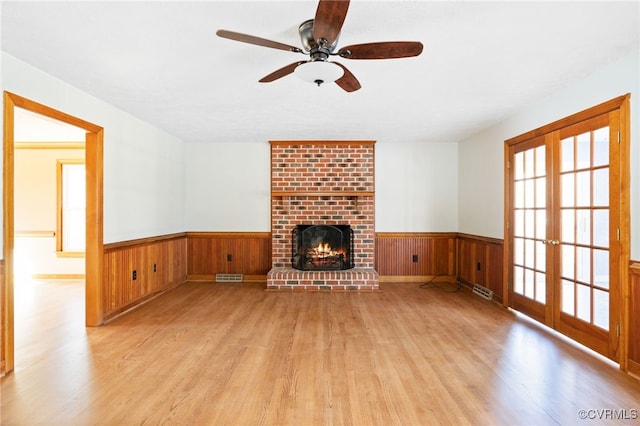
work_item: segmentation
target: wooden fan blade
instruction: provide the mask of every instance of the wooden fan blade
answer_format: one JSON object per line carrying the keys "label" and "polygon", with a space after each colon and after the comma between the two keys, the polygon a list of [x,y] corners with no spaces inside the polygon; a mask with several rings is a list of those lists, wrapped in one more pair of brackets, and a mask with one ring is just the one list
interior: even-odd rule
{"label": "wooden fan blade", "polygon": [[299,61],[288,65],[275,71],[259,80],[262,83],[271,82],[278,79],[290,74],[300,65],[307,61]]}
{"label": "wooden fan blade", "polygon": [[339,66],[345,71],[342,77],[335,81],[337,85],[347,92],[353,92],[361,88],[361,86],[359,82],[353,74],[345,67],[341,64],[336,62],[332,62]]}
{"label": "wooden fan blade", "polygon": [[321,39],[326,40],[326,45],[333,45],[337,39],[339,35],[347,13],[349,5],[349,0],[336,1],[330,0],[320,0],[316,12],[313,24],[313,36],[317,43]]}
{"label": "wooden fan blade", "polygon": [[302,49],[297,47],[285,44],[262,38],[236,32],[221,29],[215,33],[220,37],[230,39],[236,41],[282,50],[290,51],[298,53],[303,53]]}
{"label": "wooden fan blade", "polygon": [[370,43],[346,46],[341,48],[337,54],[344,58],[351,59],[387,59],[411,57],[421,55],[423,48],[422,42],[378,42],[376,43]]}

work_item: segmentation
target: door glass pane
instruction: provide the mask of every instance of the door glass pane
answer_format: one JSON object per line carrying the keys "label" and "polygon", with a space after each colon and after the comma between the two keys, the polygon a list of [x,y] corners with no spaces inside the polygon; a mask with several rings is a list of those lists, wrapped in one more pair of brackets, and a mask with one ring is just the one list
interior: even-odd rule
{"label": "door glass pane", "polygon": [[530,179],[524,180],[525,184],[525,207],[527,208],[531,208],[535,206],[534,180]]}
{"label": "door glass pane", "polygon": [[593,245],[604,248],[609,248],[609,211],[605,209],[601,210],[593,210]]}
{"label": "door glass pane", "polygon": [[543,177],[535,179],[536,196],[535,207],[542,208],[540,207],[545,207],[546,203],[546,179]]}
{"label": "door glass pane", "polygon": [[524,211],[519,209],[520,210],[515,210],[514,215],[514,235],[520,237],[524,236]]}
{"label": "door glass pane", "polygon": [[593,205],[596,206],[609,206],[609,169],[607,168],[600,169],[594,170],[593,175],[593,192],[594,196]]}
{"label": "door glass pane", "polygon": [[589,132],[577,136],[576,141],[576,169],[580,169],[589,168],[591,165],[590,157],[591,143],[591,133]]}
{"label": "door glass pane", "polygon": [[574,283],[570,281],[566,280],[562,280],[561,310],[566,313],[571,315],[575,314],[574,306],[575,304]]}
{"label": "door glass pane", "polygon": [[578,280],[584,283],[591,283],[591,251],[589,248],[581,247],[576,247],[576,268],[577,280]]}
{"label": "door glass pane", "polygon": [[546,303],[546,274],[538,272],[535,273],[536,287],[535,296],[535,300],[541,303]]}
{"label": "door glass pane", "polygon": [[579,244],[583,244],[587,245],[590,244],[591,234],[591,210],[583,209],[575,210],[576,214],[576,242]]}
{"label": "door glass pane", "polygon": [[591,322],[591,294],[590,287],[585,285],[577,284],[576,287],[577,292],[576,307],[576,316],[580,319],[587,322]]}
{"label": "door glass pane", "polygon": [[546,246],[540,241],[536,243],[536,269],[543,272],[546,270]]}
{"label": "door glass pane", "polygon": [[523,208],[524,206],[524,182],[522,181],[517,181],[514,185],[514,207],[517,208]]}
{"label": "door glass pane", "polygon": [[590,175],[590,171],[586,171],[582,172],[576,173],[576,204],[579,206],[589,206],[591,203],[590,196],[591,188]]}
{"label": "door glass pane", "polygon": [[514,263],[518,265],[523,265],[524,263],[524,239],[520,238],[515,238],[514,241]]}
{"label": "door glass pane", "polygon": [[534,214],[534,210],[527,209],[525,212],[525,236],[528,238],[533,238],[535,235],[535,227]]}
{"label": "door glass pane", "polygon": [[607,292],[596,289],[594,289],[594,308],[593,323],[597,326],[606,330],[610,329],[609,328],[609,293]]}
{"label": "door glass pane", "polygon": [[564,207],[574,207],[574,173],[568,173],[561,176],[561,205]]}
{"label": "door glass pane", "polygon": [[546,239],[546,210],[536,210],[536,233],[535,238],[542,240]]}
{"label": "door glass pane", "polygon": [[594,144],[593,167],[609,164],[609,127],[605,127],[597,130],[594,133]]}
{"label": "door glass pane", "polygon": [[574,162],[573,137],[561,140],[561,171],[567,171],[574,170]]}
{"label": "door glass pane", "polygon": [[525,239],[525,266],[529,268],[534,268],[535,263],[534,240],[529,239]]}
{"label": "door glass pane", "polygon": [[526,178],[530,178],[534,176],[535,172],[534,153],[531,149],[524,152],[525,158],[524,163],[524,177]]}
{"label": "door glass pane", "polygon": [[604,289],[609,289],[609,252],[606,250],[602,250],[594,249],[593,252],[594,274],[594,285],[600,287]]}
{"label": "door glass pane", "polygon": [[575,264],[574,259],[574,246],[570,245],[562,245],[562,253],[561,251],[562,260],[561,275],[566,278],[570,279],[574,279],[574,268]]}
{"label": "door glass pane", "polygon": [[524,292],[524,275],[523,268],[515,265],[514,270],[514,292],[522,295]]}
{"label": "door glass pane", "polygon": [[535,290],[534,283],[534,273],[533,271],[529,269],[525,269],[525,276],[524,295],[529,298],[533,299]]}
{"label": "door glass pane", "polygon": [[575,234],[575,211],[571,209],[566,209],[561,211],[562,218],[561,227],[561,237],[562,241],[567,243],[571,243],[575,242],[574,236]]}
{"label": "door glass pane", "polygon": [[521,152],[514,154],[514,177],[517,181],[524,178],[524,154]]}

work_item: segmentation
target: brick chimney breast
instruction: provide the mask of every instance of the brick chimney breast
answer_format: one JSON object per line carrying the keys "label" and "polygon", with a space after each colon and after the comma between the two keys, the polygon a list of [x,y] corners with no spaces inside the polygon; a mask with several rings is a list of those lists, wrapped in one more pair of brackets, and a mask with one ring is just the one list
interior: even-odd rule
{"label": "brick chimney breast", "polygon": [[[374,291],[379,290],[378,274],[374,269],[375,245],[375,182],[374,177],[375,141],[271,141],[271,222],[272,244],[272,268],[267,277],[267,290],[357,290]],[[292,268],[292,232],[296,224],[307,225],[321,224],[334,225],[350,224],[354,233],[354,268],[343,271],[301,271]]]}

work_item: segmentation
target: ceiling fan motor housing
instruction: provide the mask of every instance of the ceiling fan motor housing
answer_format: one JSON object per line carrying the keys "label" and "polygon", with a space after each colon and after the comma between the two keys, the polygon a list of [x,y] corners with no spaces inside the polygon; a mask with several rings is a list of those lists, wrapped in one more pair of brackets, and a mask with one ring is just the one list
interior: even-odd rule
{"label": "ceiling fan motor housing", "polygon": [[339,37],[330,45],[326,44],[326,40],[315,40],[313,32],[313,26],[314,20],[310,19],[301,24],[299,27],[299,33],[302,45],[305,50],[310,53],[312,60],[326,60],[336,47],[337,46]]}

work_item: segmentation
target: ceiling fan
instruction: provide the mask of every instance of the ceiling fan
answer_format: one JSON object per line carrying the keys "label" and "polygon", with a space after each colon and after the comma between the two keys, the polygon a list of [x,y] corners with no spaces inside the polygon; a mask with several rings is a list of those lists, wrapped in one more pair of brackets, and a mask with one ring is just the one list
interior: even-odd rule
{"label": "ceiling fan", "polygon": [[309,60],[296,61],[271,73],[258,81],[264,83],[274,81],[295,72],[305,79],[311,81],[319,86],[328,81],[333,81],[345,91],[352,92],[361,88],[359,81],[344,65],[334,61],[329,61],[330,56],[338,56],[345,59],[387,59],[411,57],[420,55],[423,49],[422,43],[413,41],[380,42],[350,45],[336,50],[338,40],[349,6],[349,0],[320,0],[314,18],[304,22],[298,27],[303,49],[293,46],[254,36],[226,30],[219,30],[215,33],[221,37],[246,43],[309,55]]}

